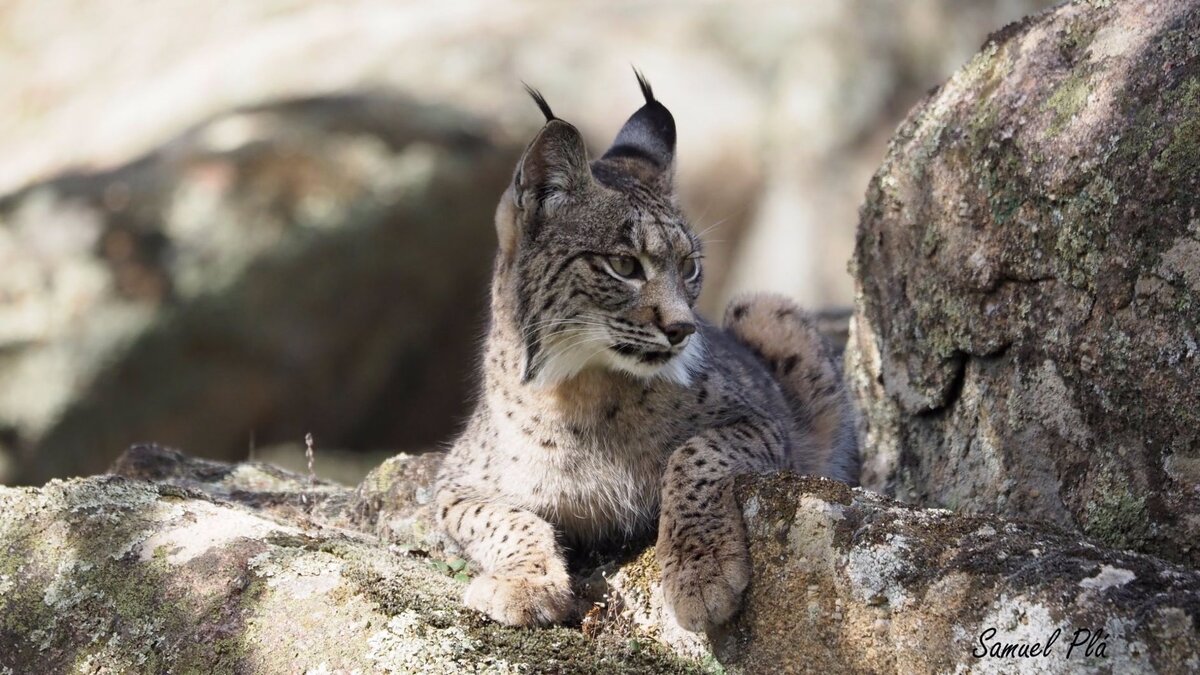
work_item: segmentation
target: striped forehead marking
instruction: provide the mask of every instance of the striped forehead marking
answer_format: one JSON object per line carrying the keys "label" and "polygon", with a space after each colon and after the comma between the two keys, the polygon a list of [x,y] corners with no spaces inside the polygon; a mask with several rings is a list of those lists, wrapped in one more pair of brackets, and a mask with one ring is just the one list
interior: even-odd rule
{"label": "striped forehead marking", "polygon": [[692,241],[687,224],[674,220],[667,220],[654,216],[646,215],[639,221],[632,222],[633,234],[632,239],[639,251],[652,255],[660,256],[675,253],[684,253],[690,250],[692,246]]}

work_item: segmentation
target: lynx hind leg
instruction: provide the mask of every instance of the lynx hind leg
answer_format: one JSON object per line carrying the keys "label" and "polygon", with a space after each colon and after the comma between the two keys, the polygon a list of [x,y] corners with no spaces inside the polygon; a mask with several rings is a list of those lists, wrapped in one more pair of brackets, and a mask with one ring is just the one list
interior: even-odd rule
{"label": "lynx hind leg", "polygon": [[749,347],[767,364],[788,395],[798,425],[813,436],[816,457],[801,457],[799,463],[823,475],[857,486],[859,475],[859,462],[856,433],[856,416],[837,363],[827,342],[817,329],[813,318],[789,298],[776,294],[749,294],[736,297],[729,303],[725,316],[725,327],[741,342]]}

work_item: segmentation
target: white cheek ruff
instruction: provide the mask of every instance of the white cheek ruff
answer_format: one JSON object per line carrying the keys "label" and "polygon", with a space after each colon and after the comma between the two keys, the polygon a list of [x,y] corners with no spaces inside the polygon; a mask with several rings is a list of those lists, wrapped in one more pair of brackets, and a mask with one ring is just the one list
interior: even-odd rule
{"label": "white cheek ruff", "polygon": [[669,361],[660,365],[647,364],[632,358],[618,354],[610,350],[606,350],[605,355],[606,364],[610,369],[624,372],[645,380],[661,378],[686,388],[691,385],[692,376],[702,367],[706,351],[699,333],[693,333],[683,350]]}
{"label": "white cheek ruff", "polygon": [[607,346],[609,337],[595,330],[569,330],[557,335],[544,346],[545,359],[533,383],[540,386],[553,385],[569,379],[590,366],[605,364],[605,354],[609,352]]}
{"label": "white cheek ruff", "polygon": [[614,352],[607,346],[608,336],[600,336],[594,331],[573,331],[557,336],[555,342],[546,345],[546,358],[532,383],[539,386],[548,386],[567,380],[590,367],[603,367],[632,375],[645,380],[661,378],[685,388],[691,386],[692,378],[703,366],[706,353],[705,345],[699,333],[692,334],[683,350],[665,363],[658,365],[648,364]]}
{"label": "white cheek ruff", "polygon": [[690,387],[693,374],[702,369],[706,352],[701,336],[699,332],[693,333],[684,349],[679,355],[672,359],[659,370],[658,376],[684,387]]}

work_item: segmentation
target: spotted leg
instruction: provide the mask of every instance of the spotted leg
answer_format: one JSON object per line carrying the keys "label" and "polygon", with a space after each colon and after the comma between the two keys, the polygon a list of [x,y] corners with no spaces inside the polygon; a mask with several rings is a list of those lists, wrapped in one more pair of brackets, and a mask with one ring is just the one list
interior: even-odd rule
{"label": "spotted leg", "polygon": [[554,529],[549,523],[528,511],[472,496],[471,491],[443,485],[437,493],[437,514],[441,525],[447,533],[463,547],[466,554],[484,572],[471,581],[464,594],[465,605],[487,615],[500,623],[517,626],[542,625],[564,621],[575,608],[564,556],[556,540]]}

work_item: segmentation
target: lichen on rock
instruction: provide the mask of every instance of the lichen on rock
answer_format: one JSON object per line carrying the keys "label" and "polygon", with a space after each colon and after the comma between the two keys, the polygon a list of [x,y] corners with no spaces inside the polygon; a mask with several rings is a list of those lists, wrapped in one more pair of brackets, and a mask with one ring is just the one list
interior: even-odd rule
{"label": "lichen on rock", "polygon": [[1200,476],[1191,470],[1200,447],[1200,296],[1193,252],[1200,251],[1200,135],[1200,3],[1133,0],[1119,3],[1072,2],[999,31],[970,63],[915,109],[898,131],[866,195],[852,268],[859,290],[847,368],[864,412],[866,431],[864,484],[910,503],[1053,520],[1113,545],[1200,564]]}
{"label": "lichen on rock", "polygon": [[[653,547],[590,557],[575,566],[581,594],[597,601],[582,624],[527,630],[502,627],[460,605],[461,589],[435,540],[420,536],[433,527],[420,495],[428,490],[439,456],[396,458],[355,491],[259,464],[225,465],[153,446],[137,446],[116,463],[117,475],[53,482],[41,488],[0,488],[0,670],[72,672],[441,672],[558,673],[663,672],[944,671],[982,667],[970,654],[982,632],[995,627],[1001,639],[1032,639],[1057,629],[1104,627],[1109,657],[1126,672],[1172,671],[1200,661],[1200,573],[1143,555],[1106,550],[1056,526],[913,508],[834,481],[783,474],[737,479],[736,492],[747,526],[754,572],[743,610],[729,624],[700,635],[679,629],[665,609]],[[1062,651],[1039,663],[1066,672],[1100,661],[1071,661]],[[395,503],[381,504],[378,495],[395,495]]]}
{"label": "lichen on rock", "polygon": [[[311,484],[308,479],[268,467],[198,461],[170,450],[141,446],[120,461],[118,470],[154,473],[160,483],[113,475],[53,482],[42,488],[0,488],[0,672],[249,672],[276,673],[337,671],[414,673],[643,671],[689,673],[702,670],[650,642],[635,651],[615,636],[592,640],[571,627],[532,631],[499,627],[460,606],[461,583],[435,570],[421,553],[404,554],[368,530],[353,530],[358,503],[352,490]],[[237,483],[249,476],[261,485],[258,491]]]}

